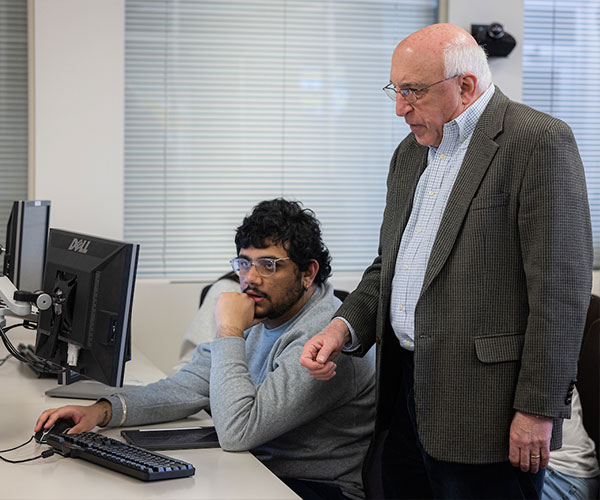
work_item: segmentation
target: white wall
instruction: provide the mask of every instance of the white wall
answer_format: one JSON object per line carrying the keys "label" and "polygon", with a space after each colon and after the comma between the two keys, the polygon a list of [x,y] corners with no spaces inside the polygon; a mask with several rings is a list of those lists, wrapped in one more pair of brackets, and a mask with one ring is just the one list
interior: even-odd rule
{"label": "white wall", "polygon": [[[51,226],[117,239],[123,237],[124,49],[124,0],[29,0],[30,25],[30,198],[52,199]],[[134,305],[132,333],[136,346],[164,371],[168,372],[176,360],[182,336],[197,308],[200,291],[206,283],[174,283],[164,280],[137,280]],[[444,21],[455,23],[470,31],[470,25],[500,22],[517,40],[517,46],[507,59],[490,61],[494,79],[505,93],[518,101],[521,97],[521,58],[523,0],[492,2],[477,0],[442,0]],[[334,276],[332,282],[336,288],[352,290],[361,277],[357,276]],[[600,280],[595,279],[594,292],[600,294]]]}
{"label": "white wall", "polygon": [[123,231],[124,60],[124,0],[30,0],[30,164],[30,198],[48,199],[52,201],[51,226],[122,240]]}
{"label": "white wall", "polygon": [[503,25],[505,31],[514,37],[517,43],[515,47],[508,57],[502,58],[490,58],[490,66],[494,81],[507,96],[514,100],[520,101],[522,96],[522,51],[523,29],[523,0],[505,0],[498,2],[475,0],[447,0],[447,16],[446,21],[459,26],[471,32],[471,24],[490,24],[496,21]]}

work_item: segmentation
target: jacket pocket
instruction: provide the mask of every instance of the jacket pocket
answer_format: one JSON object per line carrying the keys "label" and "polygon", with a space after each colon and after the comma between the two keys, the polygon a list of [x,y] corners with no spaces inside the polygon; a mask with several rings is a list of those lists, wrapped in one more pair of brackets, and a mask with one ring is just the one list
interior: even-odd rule
{"label": "jacket pocket", "polygon": [[476,337],[474,340],[477,358],[484,363],[493,363],[520,360],[524,342],[524,333],[517,332],[515,333],[507,333],[489,336]]}
{"label": "jacket pocket", "polygon": [[508,193],[501,193],[488,196],[479,196],[473,199],[471,205],[471,210],[477,210],[501,206],[508,204],[509,197]]}

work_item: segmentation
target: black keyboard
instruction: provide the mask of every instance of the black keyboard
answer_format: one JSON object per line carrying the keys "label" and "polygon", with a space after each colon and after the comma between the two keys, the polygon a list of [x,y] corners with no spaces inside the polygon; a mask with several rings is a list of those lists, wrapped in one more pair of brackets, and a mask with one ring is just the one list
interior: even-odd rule
{"label": "black keyboard", "polygon": [[186,477],[194,475],[195,471],[193,465],[182,461],[110,438],[94,432],[88,432],[79,434],[65,434],[59,435],[47,434],[45,443],[53,447],[55,451],[67,457],[80,458],[131,476],[144,481],[150,481]]}

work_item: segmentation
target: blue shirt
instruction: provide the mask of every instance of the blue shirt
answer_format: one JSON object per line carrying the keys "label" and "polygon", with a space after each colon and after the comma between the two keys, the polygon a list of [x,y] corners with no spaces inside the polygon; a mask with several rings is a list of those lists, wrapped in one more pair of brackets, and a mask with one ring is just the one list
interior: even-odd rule
{"label": "blue shirt", "polygon": [[416,305],[421,291],[427,266],[436,235],[452,189],[475,128],[483,112],[494,92],[494,85],[490,86],[474,103],[455,119],[443,125],[443,139],[437,148],[429,147],[427,166],[420,178],[415,192],[411,214],[403,233],[397,257],[392,287],[390,310],[390,319],[392,327],[403,348],[414,351],[414,322]]}

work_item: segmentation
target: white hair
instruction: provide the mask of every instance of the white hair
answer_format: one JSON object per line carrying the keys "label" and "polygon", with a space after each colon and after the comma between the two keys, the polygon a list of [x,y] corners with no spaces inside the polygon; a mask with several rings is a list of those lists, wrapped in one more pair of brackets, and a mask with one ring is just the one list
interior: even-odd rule
{"label": "white hair", "polygon": [[492,82],[492,78],[487,59],[487,56],[483,48],[478,45],[466,44],[463,40],[459,39],[448,44],[444,50],[443,54],[444,58],[445,77],[448,78],[469,72],[474,74],[477,78],[477,88],[480,92],[484,92],[488,88]]}

